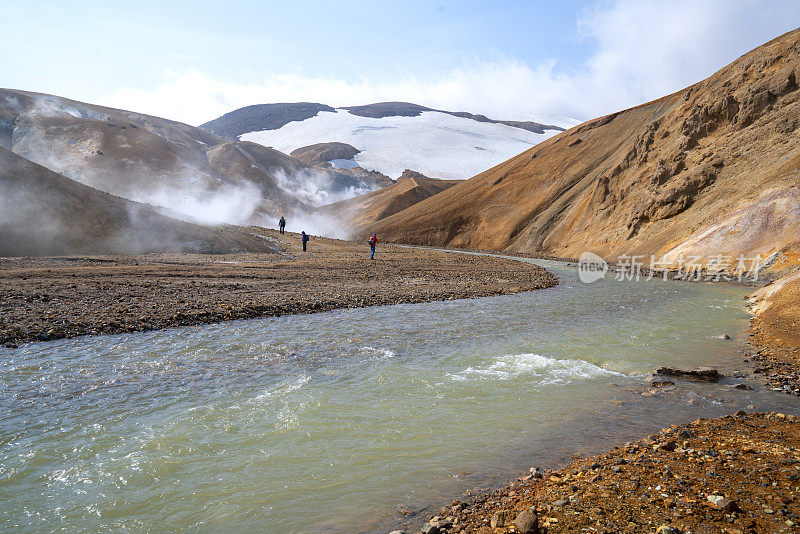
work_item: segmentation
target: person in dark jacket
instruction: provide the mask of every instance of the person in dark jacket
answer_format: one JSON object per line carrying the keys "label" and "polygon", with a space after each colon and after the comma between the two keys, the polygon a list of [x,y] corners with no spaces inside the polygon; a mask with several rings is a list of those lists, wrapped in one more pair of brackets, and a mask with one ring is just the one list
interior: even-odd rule
{"label": "person in dark jacket", "polygon": [[284,217],[282,215],[279,221],[279,226],[280,234],[284,234],[285,232],[286,221]]}
{"label": "person in dark jacket", "polygon": [[307,243],[309,239],[309,237],[303,230],[301,233],[302,245],[304,253],[307,249]]}
{"label": "person in dark jacket", "polygon": [[374,256],[376,248],[376,246],[378,243],[378,239],[375,233],[373,233],[368,242],[370,246],[371,250],[371,254],[370,256],[371,260],[374,260]]}

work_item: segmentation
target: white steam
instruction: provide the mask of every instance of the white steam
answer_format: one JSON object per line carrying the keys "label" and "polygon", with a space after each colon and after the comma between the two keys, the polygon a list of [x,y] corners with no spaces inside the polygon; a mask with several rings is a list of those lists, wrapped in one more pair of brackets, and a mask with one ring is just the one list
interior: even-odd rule
{"label": "white steam", "polygon": [[247,182],[239,186],[226,185],[215,191],[197,191],[191,188],[180,189],[170,188],[165,188],[155,192],[143,192],[135,195],[134,200],[151,204],[170,210],[170,215],[193,222],[212,225],[219,224],[231,224],[240,225],[253,222],[254,217],[258,208],[263,201],[258,188],[254,184]]}
{"label": "white steam", "polygon": [[368,187],[341,186],[336,184],[331,173],[321,170],[308,168],[295,173],[286,173],[282,168],[272,172],[280,187],[286,192],[314,208],[354,197],[373,191]]}
{"label": "white steam", "polygon": [[336,217],[315,212],[309,213],[305,212],[286,217],[287,221],[286,231],[299,233],[304,231],[308,234],[336,239],[350,239],[352,235],[351,229],[344,224],[342,220]]}

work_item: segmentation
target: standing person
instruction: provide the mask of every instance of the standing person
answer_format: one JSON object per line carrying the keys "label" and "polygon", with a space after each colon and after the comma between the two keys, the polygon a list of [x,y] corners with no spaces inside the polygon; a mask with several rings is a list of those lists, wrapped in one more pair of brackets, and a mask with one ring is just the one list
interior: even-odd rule
{"label": "standing person", "polygon": [[374,256],[376,248],[378,241],[377,237],[375,233],[373,233],[368,242],[370,246],[371,250],[371,254],[370,256],[371,260],[374,260]]}
{"label": "standing person", "polygon": [[280,234],[284,234],[285,232],[286,221],[284,217],[285,216],[281,216],[279,223]]}
{"label": "standing person", "polygon": [[301,233],[303,252],[306,252],[307,248],[307,243],[309,239],[309,237],[303,230]]}

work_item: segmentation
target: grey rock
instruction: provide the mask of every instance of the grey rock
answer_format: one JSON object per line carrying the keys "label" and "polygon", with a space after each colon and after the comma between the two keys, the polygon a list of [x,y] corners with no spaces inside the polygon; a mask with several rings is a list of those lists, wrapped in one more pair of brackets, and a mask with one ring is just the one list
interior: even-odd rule
{"label": "grey rock", "polygon": [[519,514],[514,521],[514,525],[520,534],[539,534],[538,519],[535,509],[530,509]]}
{"label": "grey rock", "polygon": [[490,521],[491,528],[497,528],[506,526],[512,519],[512,512],[509,510],[501,510],[494,513]]}
{"label": "grey rock", "polygon": [[718,382],[721,376],[718,370],[710,367],[700,367],[692,369],[687,369],[667,367],[659,367],[653,370],[655,375],[668,376],[685,379],[709,382]]}
{"label": "grey rock", "polygon": [[426,524],[421,530],[422,534],[440,534],[440,530],[438,526],[430,524]]}

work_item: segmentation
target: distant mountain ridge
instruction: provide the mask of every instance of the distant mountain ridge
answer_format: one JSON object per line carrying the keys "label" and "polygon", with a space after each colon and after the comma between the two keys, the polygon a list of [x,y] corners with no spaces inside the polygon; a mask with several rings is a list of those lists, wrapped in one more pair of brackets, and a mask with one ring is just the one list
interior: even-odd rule
{"label": "distant mountain ridge", "polygon": [[385,102],[359,106],[343,107],[353,114],[364,117],[380,118],[394,116],[406,116],[411,117],[418,116],[425,111],[439,112],[457,117],[465,118],[481,122],[505,125],[529,131],[534,133],[543,134],[545,130],[564,131],[565,128],[554,125],[543,124],[532,121],[519,121],[497,120],[491,119],[483,115],[464,112],[454,112],[436,109],[404,102]]}
{"label": "distant mountain ridge", "polygon": [[465,179],[539,143],[563,130],[562,126],[529,121],[497,120],[473,113],[444,111],[407,102],[386,102],[357,106],[334,108],[319,103],[297,103],[256,105],[238,109],[199,126],[233,140],[246,140],[269,146],[286,153],[295,153],[300,149],[317,145],[349,145],[357,151],[349,160],[340,163],[347,168],[357,166],[396,178],[406,169],[413,169],[431,178],[448,179]]}
{"label": "distant mountain ridge", "polygon": [[264,129],[270,130],[277,129],[292,121],[301,121],[315,116],[321,111],[336,111],[332,107],[322,104],[303,102],[296,103],[280,103],[252,105],[237,109],[199,126],[202,129],[225,139],[234,140],[244,133]]}
{"label": "distant mountain ridge", "polygon": [[[291,122],[301,121],[314,117],[321,111],[336,112],[335,108],[324,104],[304,102],[296,103],[277,103],[252,105],[237,109],[198,126],[198,127],[223,138],[233,140],[246,133],[267,130],[276,130]],[[522,121],[494,120],[483,115],[464,112],[454,112],[441,110],[406,102],[383,102],[364,105],[340,107],[354,115],[371,118],[400,117],[415,117],[426,111],[442,113],[486,123],[502,124],[536,133],[543,134],[545,130],[564,131],[561,126],[543,124],[532,121]]]}

